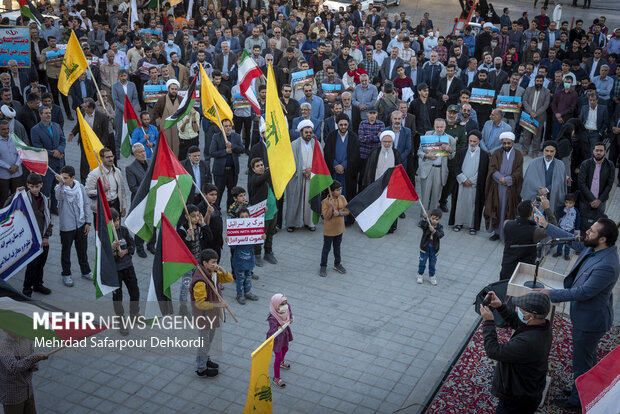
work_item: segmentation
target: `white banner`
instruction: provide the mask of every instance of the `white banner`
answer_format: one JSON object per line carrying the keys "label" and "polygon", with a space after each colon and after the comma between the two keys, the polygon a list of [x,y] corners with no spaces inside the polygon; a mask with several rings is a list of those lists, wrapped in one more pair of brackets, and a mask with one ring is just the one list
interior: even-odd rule
{"label": "white banner", "polygon": [[264,243],[263,234],[264,236],[264,216],[260,217],[243,218],[231,219],[227,219],[227,244],[230,246],[240,245],[259,244]]}

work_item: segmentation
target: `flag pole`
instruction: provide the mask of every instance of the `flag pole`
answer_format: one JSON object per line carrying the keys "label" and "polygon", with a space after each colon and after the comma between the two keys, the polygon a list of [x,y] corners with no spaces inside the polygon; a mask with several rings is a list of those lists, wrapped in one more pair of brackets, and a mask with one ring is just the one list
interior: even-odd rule
{"label": "flag pole", "polygon": [[419,202],[423,213],[429,225],[431,225],[430,221],[430,217],[429,217],[425,208],[420,198],[418,198],[418,202]]}
{"label": "flag pole", "polygon": [[[95,155],[99,168],[101,172],[101,177],[105,184],[109,186],[109,183],[104,173],[103,167],[95,150],[92,151]],[[115,242],[119,242],[116,229],[114,225],[112,225],[113,238]],[[120,244],[118,248],[118,249],[120,253]],[[119,214],[119,220],[120,218],[120,212],[118,212]]]}
{"label": "flag pole", "polygon": [[89,65],[88,64],[87,68],[89,72],[94,85],[97,91],[98,96],[101,103],[102,108],[105,112],[108,117],[109,115],[105,106],[104,100],[102,97],[97,82],[95,82],[95,79]]}
{"label": "flag pole", "polygon": [[177,179],[176,176],[174,177],[175,185],[179,193],[180,198],[181,198],[184,210],[187,217],[187,218],[189,229],[193,229],[191,221],[189,217],[189,214],[186,203],[181,190]]}
{"label": "flag pole", "polygon": [[196,183],[196,181],[192,178],[193,185],[198,189],[200,194],[203,199],[207,204],[208,208],[209,206],[210,208],[211,204],[206,198],[204,194]]}
{"label": "flag pole", "polygon": [[287,322],[278,328],[278,329],[274,334],[270,336],[270,338],[272,337],[274,338],[280,335],[292,322],[292,320],[290,320]]}
{"label": "flag pole", "polygon": [[[202,268],[200,262],[197,267],[208,283],[210,287],[215,293],[217,297],[220,302],[224,302],[223,298],[222,297],[219,293],[211,280],[206,274]],[[237,319],[231,311],[227,303],[225,306],[226,310],[227,309],[234,321],[238,323]]]}
{"label": "flag pole", "polygon": [[46,354],[45,354],[48,358],[52,355],[66,348],[66,346],[62,346],[58,348],[57,348]]}

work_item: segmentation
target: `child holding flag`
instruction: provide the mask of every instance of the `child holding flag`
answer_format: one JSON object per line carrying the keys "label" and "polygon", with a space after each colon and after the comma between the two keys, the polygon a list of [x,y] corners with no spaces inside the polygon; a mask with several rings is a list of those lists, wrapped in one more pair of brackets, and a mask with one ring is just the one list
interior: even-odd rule
{"label": "child holding flag", "polygon": [[425,270],[427,259],[429,263],[429,279],[432,285],[437,285],[437,281],[435,277],[435,266],[440,246],[440,240],[444,235],[443,227],[440,223],[442,213],[440,209],[431,210],[430,219],[424,213],[424,219],[420,220],[418,225],[423,231],[420,246],[420,254],[417,281],[418,285],[423,283],[423,275]]}
{"label": "child holding flag", "polygon": [[[269,323],[269,329],[265,337],[268,338],[278,331],[285,323],[293,321],[293,317],[291,307],[288,303],[285,295],[278,293],[273,295],[270,301],[270,313],[267,319]],[[273,381],[276,386],[283,388],[287,385],[281,380],[280,373],[281,368],[288,370],[290,369],[290,364],[284,361],[285,356],[288,350],[288,345],[293,339],[290,326],[287,326],[284,331],[274,339],[273,347],[273,351],[275,355],[274,368],[274,374]]]}
{"label": "child holding flag", "polygon": [[341,194],[342,190],[342,184],[335,179],[329,187],[330,194],[322,202],[321,209],[324,220],[324,224],[323,231],[324,237],[319,274],[322,278],[327,276],[326,268],[329,253],[333,243],[334,251],[334,269],[342,274],[346,273],[346,269],[341,264],[341,252],[340,248],[342,240],[342,235],[345,230],[345,222],[344,217],[349,215],[346,198]]}

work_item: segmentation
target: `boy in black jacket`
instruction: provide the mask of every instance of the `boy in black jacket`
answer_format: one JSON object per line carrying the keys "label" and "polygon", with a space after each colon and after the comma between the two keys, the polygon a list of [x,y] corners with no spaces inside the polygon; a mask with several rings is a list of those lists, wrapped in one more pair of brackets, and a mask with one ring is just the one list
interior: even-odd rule
{"label": "boy in black jacket", "polygon": [[435,267],[440,246],[440,240],[444,235],[443,226],[439,223],[442,216],[442,213],[440,209],[431,210],[430,221],[429,225],[426,214],[424,219],[419,222],[418,226],[422,228],[423,232],[420,244],[420,254],[417,281],[418,285],[423,283],[423,275],[425,270],[427,259],[429,263],[429,279],[432,285],[437,285],[437,281],[435,277]]}
{"label": "boy in black jacket", "polygon": [[220,208],[214,203],[217,199],[217,188],[214,184],[208,183],[205,186],[205,197],[209,204],[203,200],[198,206],[198,208],[204,218],[204,222],[208,225],[211,231],[212,237],[206,244],[206,248],[214,250],[218,255],[218,263],[221,256],[221,252],[224,240],[223,237],[223,222]]}
{"label": "boy in black jacket", "polygon": [[[135,252],[135,245],[134,241],[126,227],[120,225],[120,215],[116,209],[110,207],[110,212],[117,232],[118,240],[113,242],[112,246],[120,287],[114,291],[112,296],[115,315],[122,317],[124,316],[122,285],[124,283],[128,291],[130,299],[130,315],[133,319],[139,315],[139,291],[136,274],[132,262],[132,256]],[[129,333],[126,325],[121,323],[120,334],[125,336]]]}
{"label": "boy in black jacket", "polygon": [[[269,168],[265,166],[262,158],[253,158],[250,163],[251,168],[248,179],[248,184],[249,202],[251,206],[267,200],[264,218],[264,223],[266,239],[264,245],[265,252],[264,255],[264,260],[272,264],[277,264],[277,260],[273,254],[272,247],[273,236],[275,232],[277,207],[275,196],[273,193]],[[261,244],[257,244],[254,249],[255,261],[256,266],[262,267],[263,263],[263,259],[261,256]]]}

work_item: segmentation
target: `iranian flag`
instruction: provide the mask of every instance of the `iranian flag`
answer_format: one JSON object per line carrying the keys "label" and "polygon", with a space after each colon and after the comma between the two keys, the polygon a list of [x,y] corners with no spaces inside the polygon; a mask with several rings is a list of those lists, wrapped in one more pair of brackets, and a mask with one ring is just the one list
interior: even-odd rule
{"label": "iranian flag", "polygon": [[255,92],[252,88],[252,83],[253,79],[259,78],[264,75],[255,62],[249,55],[245,49],[244,49],[241,62],[238,68],[238,76],[240,88],[240,94],[248,100],[258,116],[261,114],[260,107]]}
{"label": "iranian flag", "polygon": [[122,133],[122,137],[121,154],[127,159],[131,154],[131,136],[133,132],[136,128],[141,127],[141,125],[134,109],[127,95],[125,97],[123,118]]}
{"label": "iranian flag", "polygon": [[[58,339],[76,341],[95,334],[106,328],[96,326],[92,329],[83,329],[75,324],[75,319],[70,323],[64,318],[53,321],[45,312],[64,312],[63,310],[32,299],[20,294],[9,285],[0,281],[0,328],[11,333],[33,340],[40,338],[48,340]],[[34,320],[50,322],[47,327],[41,324],[34,328]]]}
{"label": "iranian flag", "polygon": [[[39,27],[43,27],[44,17],[34,5],[28,0],[18,0],[19,5],[20,7],[20,11],[23,16],[28,18],[34,22],[36,22]],[[24,25],[24,23],[21,24]]]}
{"label": "iranian flag", "polygon": [[172,313],[171,302],[172,295],[170,287],[175,282],[184,274],[196,267],[198,263],[176,231],[174,227],[163,212],[161,215],[161,231],[158,237],[156,251],[153,261],[153,265],[147,299],[146,319],[150,319],[158,313],[152,305],[157,301],[161,314],[164,315]]}
{"label": "iranian flag", "polygon": [[383,237],[397,218],[419,198],[402,165],[398,166],[389,169],[377,180],[368,186],[352,200],[348,203],[347,207],[367,236],[373,238]]}
{"label": "iranian flag", "polygon": [[175,226],[183,210],[183,202],[188,197],[192,184],[192,177],[180,163],[167,144],[165,136],[162,130],[155,150],[154,157],[151,161],[144,180],[141,184],[132,202],[129,213],[124,223],[130,231],[144,240],[151,240],[154,230],[159,226],[162,211],[174,226]]}
{"label": "iranian flag", "polygon": [[331,185],[333,181],[325,161],[319,144],[315,141],[313,152],[309,193],[309,200],[313,214],[313,223],[317,225],[321,214],[321,193]]}
{"label": "iranian flag", "polygon": [[170,128],[182,119],[189,113],[195,102],[197,98],[196,95],[196,88],[197,74],[190,84],[186,93],[186,94],[175,112],[167,118],[165,120],[163,130]]}
{"label": "iranian flag", "polygon": [[590,370],[576,379],[576,384],[584,414],[605,414],[618,412],[618,407],[620,407],[620,347],[616,347],[597,364]]}
{"label": "iranian flag", "polygon": [[48,164],[48,154],[45,149],[33,147],[27,145],[12,132],[11,136],[18,153],[22,162],[23,166],[32,172],[42,175],[46,175]]}
{"label": "iranian flag", "polygon": [[97,187],[96,236],[95,245],[96,249],[95,255],[94,276],[93,280],[97,299],[112,292],[120,287],[112,246],[115,232],[114,228],[114,224],[101,179],[100,177],[97,181]]}

